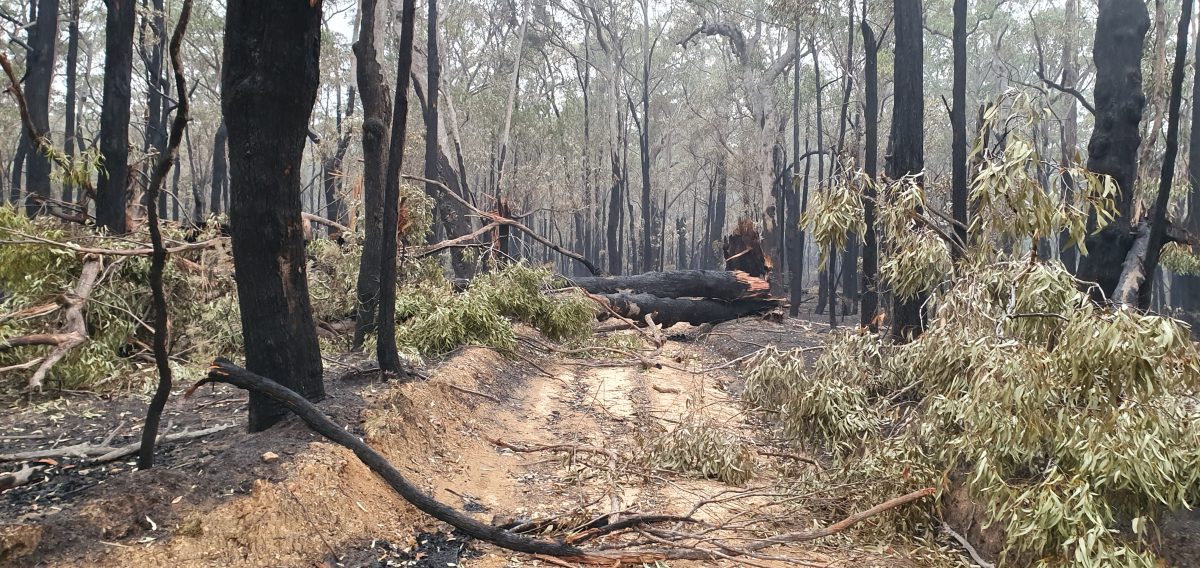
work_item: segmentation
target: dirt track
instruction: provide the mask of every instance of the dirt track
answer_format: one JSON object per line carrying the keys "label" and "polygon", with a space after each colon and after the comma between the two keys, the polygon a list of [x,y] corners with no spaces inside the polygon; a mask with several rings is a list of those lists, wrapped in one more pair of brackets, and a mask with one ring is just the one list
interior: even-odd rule
{"label": "dirt track", "polygon": [[[768,341],[810,342],[814,335],[802,327],[758,323],[722,326],[706,338],[690,342],[670,341],[659,359],[671,366],[648,370],[597,360],[587,361],[522,350],[534,365],[480,348],[466,348],[428,372],[432,379],[403,385],[331,379],[330,397],[321,407],[367,441],[441,501],[460,507],[486,522],[529,521],[557,517],[556,528],[569,530],[613,511],[687,514],[696,503],[719,494],[733,499],[702,508],[696,517],[716,522],[741,517],[764,534],[799,523],[804,527],[838,520],[766,497],[782,473],[804,465],[785,458],[757,456],[755,476],[743,489],[660,470],[644,458],[646,444],[677,424],[693,400],[692,408],[760,447],[771,446],[772,433],[735,400],[739,382],[733,367],[701,373]],[[442,558],[423,535],[446,529],[396,497],[348,451],[318,439],[298,424],[291,422],[256,437],[233,430],[170,450],[160,470],[130,473],[126,464],[114,464],[117,471],[53,504],[12,516],[19,520],[4,527],[9,549],[23,543],[37,546],[30,555],[8,561],[15,565],[180,566],[400,566],[406,557]],[[888,557],[839,546],[841,541],[772,549],[772,553],[822,566],[919,566],[895,555]],[[222,420],[244,422],[239,393],[217,388],[191,400],[173,399],[171,411],[199,426]],[[545,563],[473,542],[462,566],[495,567]],[[604,449],[617,461],[586,451],[517,452],[495,446],[497,440],[518,446],[563,445]],[[87,407],[101,425],[113,420],[98,404]],[[671,566],[716,565],[712,562],[671,562]],[[266,464],[262,455],[269,451],[281,458]],[[137,408],[139,401],[125,401],[112,406]],[[787,565],[757,559],[755,565]],[[17,489],[31,495],[39,487]]]}

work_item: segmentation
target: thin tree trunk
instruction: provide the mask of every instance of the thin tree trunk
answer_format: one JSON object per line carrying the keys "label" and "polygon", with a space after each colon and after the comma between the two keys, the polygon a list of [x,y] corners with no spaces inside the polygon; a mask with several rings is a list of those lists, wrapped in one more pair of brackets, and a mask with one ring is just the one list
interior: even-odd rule
{"label": "thin tree trunk", "polygon": [[[80,0],[68,0],[70,5],[69,10],[68,37],[65,76],[65,100],[64,155],[70,160],[75,159],[77,121],[76,117],[77,97],[76,91],[77,79],[77,70],[79,47],[79,28]],[[63,201],[68,202],[74,201],[73,185],[68,178],[63,181]]]}
{"label": "thin tree trunk", "polygon": [[[967,240],[968,212],[968,183],[967,160],[968,146],[966,121],[967,45],[967,0],[954,0],[953,12],[954,16],[953,39],[953,87],[951,117],[953,133],[952,150],[952,217],[962,225],[954,228],[960,242],[965,244]],[[955,248],[955,256],[960,255]],[[1071,30],[1066,30],[1069,36]]]}
{"label": "thin tree trunk", "polygon": [[402,19],[394,105],[384,191],[384,207],[381,257],[377,352],[380,368],[384,373],[394,376],[402,376],[403,370],[395,335],[395,306],[397,282],[397,254],[400,207],[400,181],[407,130],[408,105],[413,52],[415,9],[415,0],[404,0],[402,6]]}
{"label": "thin tree trunk", "polygon": [[211,172],[210,214],[217,215],[223,213],[228,203],[223,201],[228,178],[228,162],[226,156],[226,148],[228,137],[228,129],[223,119],[218,127],[214,136]]}
{"label": "thin tree trunk", "polygon": [[[289,0],[227,0],[222,85],[222,108],[227,122],[231,179],[230,228],[247,366],[251,371],[272,377],[309,399],[323,398],[322,363],[309,298],[302,213],[300,173],[309,120],[316,97],[320,74],[321,7]],[[252,432],[266,429],[287,414],[284,408],[267,397],[251,393],[249,422]]]}
{"label": "thin tree trunk", "polygon": [[789,313],[791,317],[797,317],[803,298],[804,234],[800,226],[800,198],[797,185],[800,174],[800,114],[799,107],[801,80],[801,72],[799,42],[799,33],[793,33],[793,51],[796,59],[793,64],[792,121],[792,165],[789,186],[788,213],[787,218],[790,222],[786,229],[789,241],[787,250],[791,257],[789,261],[790,277],[789,281],[790,301]]}
{"label": "thin tree trunk", "polygon": [[863,239],[862,270],[862,305],[860,313],[860,325],[878,332],[879,291],[878,280],[878,241],[877,237],[874,200],[877,195],[878,168],[878,45],[872,28],[865,18],[860,25],[863,38],[865,56],[864,75],[864,102],[865,106],[864,127],[865,132],[864,149],[864,170],[869,181],[864,190],[864,209],[865,231]]}
{"label": "thin tree trunk", "polygon": [[[1078,144],[1078,101],[1069,96],[1064,98],[1068,105],[1063,119],[1060,163],[1061,167],[1068,167],[1074,162]],[[1066,33],[1063,40],[1063,86],[1072,89],[1077,87],[1079,73],[1077,55],[1075,51],[1074,34]],[[1060,260],[1072,274],[1076,272],[1078,260],[1078,249],[1074,246],[1067,246],[1071,236],[1064,230],[1059,235]],[[1065,29],[1073,30],[1077,22],[1078,0],[1066,0],[1065,13]],[[1062,181],[1063,200],[1070,200],[1074,192],[1074,182],[1069,175],[1064,175]]]}

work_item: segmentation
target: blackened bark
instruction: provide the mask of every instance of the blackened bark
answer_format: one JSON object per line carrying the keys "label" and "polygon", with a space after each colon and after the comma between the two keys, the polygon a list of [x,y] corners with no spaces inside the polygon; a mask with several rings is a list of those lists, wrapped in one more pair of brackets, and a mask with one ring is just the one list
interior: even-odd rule
{"label": "blackened bark", "polygon": [[800,198],[797,185],[800,174],[800,117],[799,106],[801,79],[799,40],[799,33],[793,33],[793,51],[795,55],[793,66],[792,121],[792,165],[789,186],[787,219],[791,220],[786,229],[789,242],[786,248],[790,258],[788,264],[790,272],[789,284],[790,300],[789,316],[798,317],[799,307],[803,300],[804,235],[800,227]]}
{"label": "blackened bark", "polygon": [[212,155],[211,180],[211,190],[209,204],[209,210],[212,215],[218,215],[225,211],[227,203],[223,204],[223,198],[226,194],[225,190],[228,184],[228,163],[226,155],[226,149],[228,138],[228,129],[226,123],[223,119],[217,128],[214,138]]}
{"label": "blackened bark", "polygon": [[705,298],[730,301],[753,298],[765,298],[770,295],[769,284],[763,279],[738,271],[680,270],[669,272],[652,272],[630,276],[582,277],[569,279],[571,284],[594,294],[608,294],[623,293],[646,294],[670,298]]}
{"label": "blackened bark", "polygon": [[[954,17],[953,38],[953,87],[951,117],[953,133],[952,148],[952,216],[961,225],[954,228],[961,243],[967,243],[968,209],[967,135],[966,120],[967,44],[967,0],[954,0],[953,13]],[[955,256],[960,255],[956,247]]]}
{"label": "blackened bark", "polygon": [[[613,312],[640,325],[646,325],[646,317],[650,316],[653,322],[665,328],[684,322],[694,325],[720,323],[748,316],[769,312],[779,307],[779,301],[764,299],[749,299],[727,302],[704,299],[685,299],[663,298],[647,294],[608,294],[599,296]],[[609,314],[607,310],[598,314],[601,320],[606,320]]]}
{"label": "blackened bark", "polygon": [[860,25],[864,42],[865,61],[864,102],[865,106],[864,127],[864,169],[869,181],[863,192],[867,198],[864,202],[865,231],[863,239],[862,264],[862,287],[860,324],[878,332],[877,314],[879,309],[878,280],[878,246],[874,200],[877,195],[878,137],[878,46],[872,27],[864,20]]}
{"label": "blackened bark", "polygon": [[[77,68],[79,48],[79,28],[80,0],[68,0],[70,5],[69,12],[67,54],[66,52],[64,152],[67,159],[71,160],[75,158],[77,120],[76,116],[77,96],[76,92],[77,78]],[[63,184],[63,201],[72,202],[74,198],[73,191],[73,185],[68,178]]]}
{"label": "blackened bark", "polygon": [[[161,154],[167,144],[167,119],[162,95],[170,83],[163,80],[164,49],[166,40],[165,27],[164,4],[163,0],[152,0],[153,12],[148,19],[154,41],[149,47],[149,54],[145,52],[146,46],[143,42],[142,51],[147,83],[147,110],[143,152],[152,150],[157,154]],[[168,196],[166,192],[160,192],[157,198],[158,214],[159,218],[166,218]],[[154,205],[147,202],[145,206],[150,207]]]}
{"label": "blackened bark", "polygon": [[608,273],[613,274],[620,274],[622,270],[622,264],[623,258],[621,242],[622,210],[622,176],[620,168],[620,159],[617,151],[614,147],[610,152],[610,159],[612,182],[609,198],[606,234],[606,248],[608,256]]}
{"label": "blackened bark", "polygon": [[128,146],[129,140],[133,43],[135,27],[135,4],[133,0],[105,0],[106,7],[104,89],[100,121],[100,148],[104,165],[98,176],[96,203],[96,223],[114,234],[124,234],[127,229]]}
{"label": "blackened bark", "polygon": [[676,237],[677,235],[676,268],[679,270],[687,269],[689,264],[688,257],[687,223],[685,218],[681,216],[676,219]]}
{"label": "blackened bark", "polygon": [[375,41],[377,0],[362,0],[359,16],[360,24],[358,40],[353,47],[357,62],[356,75],[364,115],[362,139],[363,155],[364,241],[357,284],[357,316],[353,347],[361,350],[367,333],[376,330],[376,315],[379,295],[383,237],[383,207],[386,178],[386,146],[390,130],[391,113],[389,92],[377,54]]}
{"label": "blackened bark", "polygon": [[404,371],[398,352],[395,334],[395,305],[397,281],[397,254],[400,207],[400,179],[404,156],[408,110],[408,94],[411,76],[415,12],[415,0],[403,0],[401,30],[394,104],[384,190],[384,202],[378,318],[377,356],[381,370],[386,374],[400,376]]}
{"label": "blackened bark", "polygon": [[1142,85],[1142,60],[1145,38],[1151,23],[1147,8],[1141,0],[1100,0],[1093,56],[1097,68],[1095,92],[1096,125],[1089,142],[1088,170],[1112,176],[1120,192],[1116,199],[1117,216],[1113,223],[1086,239],[1089,255],[1079,259],[1078,277],[1082,280],[1097,283],[1105,297],[1111,297],[1116,288],[1126,255],[1133,243],[1132,210],[1139,147],[1142,141],[1139,129],[1146,101]]}
{"label": "blackened bark", "polygon": [[[895,0],[895,89],[893,119],[890,144],[892,149],[891,159],[888,163],[888,176],[895,180],[911,175],[921,175],[924,168],[924,144],[923,121],[924,109],[923,34],[921,0]],[[922,294],[914,298],[894,300],[894,316],[892,335],[897,341],[904,341],[921,335],[924,325],[923,306],[927,296]]]}
{"label": "blackened bark", "polygon": [[716,243],[723,238],[727,215],[728,187],[727,155],[724,150],[719,150],[721,154],[716,165],[716,177],[715,194],[710,214],[711,227],[710,231],[711,241],[705,245],[713,254],[714,260],[713,265],[705,268],[723,269],[725,265],[723,256],[717,262],[714,248]]}
{"label": "blackened bark", "polygon": [[642,118],[639,130],[639,146],[642,186],[641,190],[642,238],[641,266],[644,273],[654,270],[656,255],[654,243],[656,216],[651,195],[650,117],[650,67],[652,51],[649,35],[649,0],[643,0],[642,5],[642,47],[643,51],[641,112]]}
{"label": "blackened bark", "polygon": [[[287,0],[228,0],[225,26],[222,86],[222,107],[227,125],[231,175],[230,225],[247,366],[251,371],[278,378],[282,384],[310,399],[323,398],[322,365],[309,298],[301,201],[300,171],[309,120],[319,84],[321,5]],[[287,410],[263,395],[250,394],[250,430],[263,430],[281,419]]]}
{"label": "blackened bark", "polygon": [[24,173],[24,168],[31,145],[26,129],[22,127],[12,165],[10,180],[10,189],[9,202],[15,204],[19,202],[21,193],[23,190],[22,180]]}
{"label": "blackened bark", "polygon": [[[1077,150],[1078,110],[1078,101],[1071,97],[1066,97],[1068,105],[1063,121],[1060,165],[1066,167],[1074,163]],[[1063,72],[1062,83],[1065,88],[1073,89],[1077,88],[1079,74],[1077,56],[1075,52],[1074,35],[1067,32],[1064,36],[1063,55]],[[1070,241],[1070,234],[1065,230],[1059,233],[1060,260],[1072,274],[1076,272],[1079,254],[1077,246],[1066,246]],[[1078,0],[1066,0],[1065,15],[1065,28],[1069,30],[1077,23]],[[1074,181],[1069,175],[1065,175],[1062,180],[1064,199],[1070,199],[1074,191]]]}
{"label": "blackened bark", "polygon": [[[328,218],[344,226],[349,225],[349,211],[344,196],[340,195],[343,162],[352,140],[352,128],[346,127],[337,140],[333,153],[322,160],[322,185],[326,199],[326,214]],[[346,122],[353,117],[355,106],[355,90],[352,85],[348,90],[348,100],[345,115]],[[337,236],[341,231],[330,226],[330,236]]]}
{"label": "blackened bark", "polygon": [[[55,67],[55,50],[57,42],[57,24],[59,0],[37,0],[37,16],[29,35],[29,44],[32,49],[28,52],[24,91],[29,114],[35,130],[48,136],[50,132],[49,123],[49,98]],[[27,152],[26,189],[27,193],[50,198],[50,163],[48,157],[41,152]],[[33,199],[26,202],[26,212],[32,216],[43,206]]]}

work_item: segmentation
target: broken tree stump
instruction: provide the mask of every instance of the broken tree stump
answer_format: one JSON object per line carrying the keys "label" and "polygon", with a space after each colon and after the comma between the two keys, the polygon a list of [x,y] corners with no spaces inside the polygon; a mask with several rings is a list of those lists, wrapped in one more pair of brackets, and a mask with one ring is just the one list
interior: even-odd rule
{"label": "broken tree stump", "polygon": [[739,270],[755,277],[762,278],[767,278],[773,266],[771,261],[764,251],[762,238],[753,221],[747,218],[740,218],[734,232],[725,237],[723,248],[726,270]]}

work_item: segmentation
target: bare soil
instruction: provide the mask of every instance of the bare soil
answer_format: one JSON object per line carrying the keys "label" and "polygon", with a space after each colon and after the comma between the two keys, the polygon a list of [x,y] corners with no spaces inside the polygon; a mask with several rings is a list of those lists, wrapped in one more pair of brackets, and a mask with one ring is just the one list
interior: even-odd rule
{"label": "bare soil", "polygon": [[[660,358],[670,366],[645,370],[635,366],[611,366],[611,361],[574,359],[525,347],[517,358],[480,348],[465,348],[427,371],[430,379],[405,384],[338,378],[347,370],[330,364],[324,411],[387,456],[407,476],[438,498],[491,523],[556,519],[550,532],[582,525],[612,511],[687,514],[698,501],[733,492],[742,497],[699,511],[701,519],[746,515],[763,528],[779,530],[827,524],[840,519],[828,511],[779,506],[755,488],[770,488],[789,468],[808,467],[785,458],[756,456],[755,477],[743,488],[657,469],[645,459],[647,442],[672,428],[689,411],[687,401],[743,438],[765,447],[772,445],[772,431],[738,402],[736,366],[712,369],[768,344],[814,345],[825,326],[801,322],[775,323],[756,320],[718,326],[704,336],[685,326],[676,327]],[[548,565],[544,562],[466,539],[407,505],[348,451],[317,437],[292,418],[262,435],[245,434],[245,394],[225,387],[205,388],[192,398],[172,397],[164,423],[168,432],[232,423],[236,428],[164,448],[153,471],[134,471],[132,459],[97,466],[69,457],[31,465],[43,467],[31,484],[4,492],[0,506],[0,566],[438,566],[497,567]],[[38,402],[11,401],[0,418],[0,453],[103,440],[116,430],[113,445],[133,441],[141,426],[145,398],[67,394]],[[867,542],[850,549],[845,538],[771,550],[794,561],[754,560],[755,566],[783,566],[801,562],[822,566],[921,566],[905,546]],[[565,445],[608,450],[620,458],[616,464],[588,452],[516,452],[496,446],[496,440],[520,446]],[[671,567],[728,565],[732,562],[672,562]],[[0,470],[17,470],[22,463],[0,463]]]}

